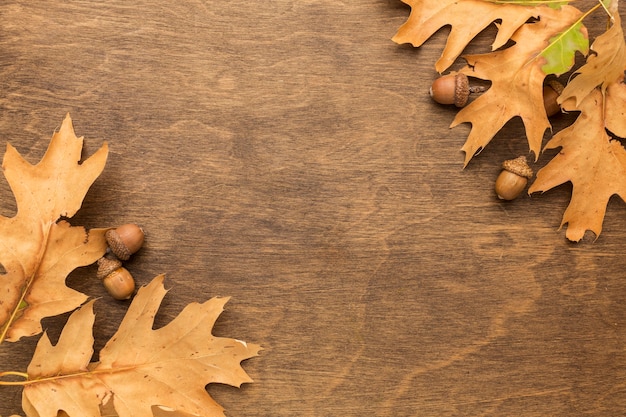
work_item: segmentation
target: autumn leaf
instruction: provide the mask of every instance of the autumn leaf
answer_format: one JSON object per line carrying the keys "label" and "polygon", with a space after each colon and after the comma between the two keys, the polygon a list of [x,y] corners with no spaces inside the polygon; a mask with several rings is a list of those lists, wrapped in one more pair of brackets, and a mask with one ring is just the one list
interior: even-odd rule
{"label": "autumn leaf", "polygon": [[451,127],[464,123],[472,123],[472,129],[462,149],[465,153],[465,166],[473,156],[485,147],[506,122],[517,116],[522,117],[530,150],[538,157],[544,133],[550,126],[543,104],[543,84],[546,74],[543,69],[546,61],[540,54],[550,45],[550,41],[555,33],[562,33],[577,23],[581,15],[579,10],[570,6],[564,6],[557,10],[545,7],[541,8],[540,19],[536,22],[521,26],[511,38],[516,43],[508,48],[486,54],[464,56],[468,64],[459,71],[469,76],[491,81],[492,85],[487,91],[459,112],[452,123]]}
{"label": "autumn leaf", "polygon": [[615,13],[613,25],[605,32],[596,38],[591,47],[594,54],[590,54],[585,64],[575,72],[576,76],[567,85],[559,98],[559,103],[562,103],[571,98],[575,97],[577,107],[587,95],[599,85],[604,94],[609,85],[623,79],[626,66],[626,44],[624,40],[624,35],[619,14]]}
{"label": "autumn leaf", "polygon": [[153,408],[158,406],[161,410],[155,415],[165,415],[169,410],[199,416],[223,416],[223,408],[211,398],[204,387],[209,383],[219,383],[237,386],[252,381],[241,367],[239,362],[257,355],[259,346],[234,339],[212,336],[211,331],[228,298],[214,298],[201,304],[192,302],[172,321],[164,327],[153,330],[154,318],[165,293],[162,274],[139,290],[117,331],[100,352],[99,362],[89,363],[93,350],[92,326],[94,321],[93,302],[88,303],[72,314],[62,332],[56,345],[52,346],[45,333],[39,341],[33,359],[28,368],[23,397],[23,409],[28,417],[56,417],[60,409],[70,417],[101,416],[100,408],[108,408],[110,414],[111,401],[115,413],[121,417],[153,416]]}
{"label": "autumn leaf", "polygon": [[607,204],[611,196],[617,195],[626,202],[626,151],[619,141],[611,139],[605,128],[610,126],[621,134],[626,133],[623,117],[626,110],[625,89],[623,85],[614,84],[608,88],[607,108],[616,108],[605,114],[605,99],[600,89],[595,89],[585,97],[579,107],[574,106],[574,98],[567,102],[566,107],[570,110],[580,109],[581,113],[574,123],[554,136],[546,145],[546,149],[561,148],[560,152],[543,168],[538,172],[536,180],[529,189],[529,193],[542,192],[570,181],[573,186],[571,200],[563,216],[561,226],[567,224],[566,238],[575,242],[582,239],[586,230],[592,230],[596,236],[600,235]]}
{"label": "autumn leaf", "polygon": [[448,69],[474,37],[492,23],[496,21],[500,21],[497,34],[492,46],[492,50],[496,50],[506,44],[516,30],[531,17],[537,17],[538,8],[520,6],[518,2],[513,5],[495,4],[499,2],[491,2],[478,0],[401,0],[411,6],[411,12],[407,21],[401,26],[392,40],[397,43],[410,43],[416,47],[420,46],[442,27],[450,25],[451,29],[447,42],[440,59],[436,62],[435,69],[440,73]]}
{"label": "autumn leaf", "polygon": [[24,336],[31,336],[41,332],[41,319],[70,311],[83,303],[87,296],[66,286],[65,279],[70,272],[79,267],[91,264],[104,254],[106,247],[103,229],[93,229],[88,232],[82,227],[73,227],[66,221],[78,211],[89,188],[102,171],[106,162],[108,150],[106,143],[92,156],[81,162],[83,139],[75,136],[69,114],[65,119],[59,131],[53,135],[46,153],[38,164],[32,165],[22,158],[14,147],[8,144],[2,167],[17,202],[17,214],[11,218],[0,216],[0,264],[3,270],[3,287],[0,293],[0,341],[16,341]]}

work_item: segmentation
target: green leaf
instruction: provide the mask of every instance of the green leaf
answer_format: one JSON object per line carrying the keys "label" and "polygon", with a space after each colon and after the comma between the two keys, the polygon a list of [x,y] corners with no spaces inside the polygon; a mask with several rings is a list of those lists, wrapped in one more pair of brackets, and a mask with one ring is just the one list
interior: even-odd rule
{"label": "green leaf", "polygon": [[573,65],[575,61],[575,54],[578,50],[586,56],[589,50],[589,42],[587,30],[580,19],[576,24],[573,25],[565,31],[551,38],[548,46],[538,55],[547,61],[542,67],[542,70],[546,75],[551,74],[560,75],[568,71]]}

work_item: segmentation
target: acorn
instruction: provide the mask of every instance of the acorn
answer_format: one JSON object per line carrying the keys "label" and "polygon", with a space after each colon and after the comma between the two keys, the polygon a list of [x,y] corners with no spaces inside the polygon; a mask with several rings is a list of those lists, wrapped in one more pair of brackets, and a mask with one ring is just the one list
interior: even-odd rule
{"label": "acorn", "polygon": [[109,294],[116,300],[125,300],[130,299],[135,290],[135,283],[134,279],[128,270],[123,267],[119,267],[105,276],[102,282]]}
{"label": "acorn", "polygon": [[498,198],[505,200],[512,200],[518,197],[525,188],[529,179],[533,177],[533,172],[528,164],[525,156],[521,156],[514,159],[504,161],[502,164],[502,170],[497,179],[495,185],[495,190]]}
{"label": "acorn", "polygon": [[144,233],[142,228],[135,224],[126,224],[113,229],[107,230],[105,237],[110,248],[117,258],[121,260],[128,260],[130,256],[140,249],[144,241]]}
{"label": "acorn", "polygon": [[543,88],[543,92],[544,106],[548,117],[552,116],[560,112],[561,112],[561,108],[557,101],[558,98],[561,94],[564,88],[564,87],[561,83],[554,79],[550,79],[552,80],[547,81]]}
{"label": "acorn", "polygon": [[468,77],[462,73],[453,73],[439,77],[433,82],[429,91],[430,96],[437,102],[441,104],[453,104],[458,107],[464,107],[468,101],[470,93],[476,93],[485,91],[485,88],[481,86],[470,86]]}
{"label": "acorn", "polygon": [[129,299],[135,290],[135,281],[129,271],[122,267],[122,262],[114,256],[110,254],[102,257],[97,261],[98,266],[97,275],[98,279],[102,280],[104,286],[111,296],[118,300],[122,300]]}
{"label": "acorn", "polygon": [[122,262],[118,259],[112,256],[108,255],[100,258],[97,262],[98,267],[97,272],[97,278],[102,280],[108,275],[115,270],[122,267]]}

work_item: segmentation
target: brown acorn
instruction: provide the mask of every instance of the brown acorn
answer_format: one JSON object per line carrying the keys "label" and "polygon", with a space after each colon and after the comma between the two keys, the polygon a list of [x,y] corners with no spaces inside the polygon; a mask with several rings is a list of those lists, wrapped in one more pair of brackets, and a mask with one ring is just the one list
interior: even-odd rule
{"label": "brown acorn", "polygon": [[107,230],[105,237],[110,248],[117,258],[121,260],[128,260],[132,254],[138,251],[141,247],[144,241],[144,233],[142,228],[135,224],[126,224],[113,229]]}
{"label": "brown acorn", "polygon": [[97,260],[98,267],[97,276],[102,281],[104,286],[111,296],[116,299],[121,300],[129,299],[133,293],[135,288],[135,281],[129,271],[122,267],[122,262],[113,255],[109,254]]}
{"label": "brown acorn", "polygon": [[533,172],[528,164],[525,156],[521,156],[514,159],[504,161],[502,164],[502,170],[497,179],[495,185],[495,190],[498,198],[505,200],[512,200],[518,197],[525,188],[529,179],[533,177]]}
{"label": "brown acorn", "polygon": [[103,284],[110,295],[117,300],[126,300],[131,297],[135,290],[135,282],[132,276],[128,270],[122,267],[119,267],[104,277]]}
{"label": "brown acorn", "polygon": [[552,116],[561,112],[561,108],[557,101],[558,98],[561,94],[564,88],[564,86],[556,80],[552,79],[545,84],[543,88],[543,92],[544,106],[548,117]]}
{"label": "brown acorn", "polygon": [[486,89],[481,86],[470,86],[468,77],[462,73],[454,73],[442,76],[438,78],[433,82],[429,91],[430,96],[437,102],[441,104],[453,104],[458,107],[464,107],[468,101],[470,93],[476,93],[484,91]]}

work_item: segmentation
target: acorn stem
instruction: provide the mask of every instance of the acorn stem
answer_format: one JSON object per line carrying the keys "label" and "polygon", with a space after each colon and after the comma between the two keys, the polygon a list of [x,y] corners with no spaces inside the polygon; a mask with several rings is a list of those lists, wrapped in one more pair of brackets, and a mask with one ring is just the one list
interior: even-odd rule
{"label": "acorn stem", "polygon": [[474,94],[477,93],[482,93],[482,92],[486,91],[486,87],[482,86],[470,86],[469,89],[470,93]]}

